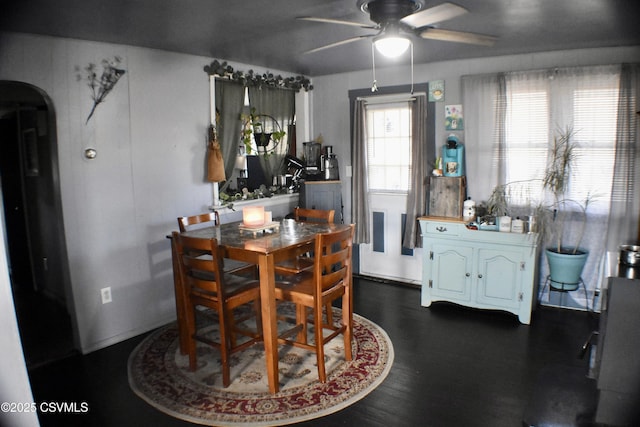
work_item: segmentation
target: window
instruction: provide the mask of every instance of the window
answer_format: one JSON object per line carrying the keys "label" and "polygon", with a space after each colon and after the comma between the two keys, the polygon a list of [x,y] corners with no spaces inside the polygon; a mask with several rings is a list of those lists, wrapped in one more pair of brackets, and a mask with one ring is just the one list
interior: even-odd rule
{"label": "window", "polygon": [[[533,81],[518,79],[508,80],[506,85],[507,107],[505,119],[506,182],[521,182],[541,177],[544,171],[549,142],[557,132],[572,125],[578,144],[576,166],[572,173],[567,198],[583,202],[590,197],[589,210],[594,213],[607,212],[609,205],[609,196],[613,175],[613,166],[615,154],[616,122],[618,95],[618,79],[607,77],[595,78],[571,75],[558,77],[559,82],[548,78]],[[542,193],[541,182],[537,180],[526,183],[526,189],[513,195],[517,200],[517,204],[526,205],[530,202],[537,202]]]}
{"label": "window", "polygon": [[[462,77],[462,88],[465,111],[465,135],[472,143],[467,145],[467,162],[473,165],[466,169],[469,187],[477,200],[485,200],[496,185],[521,180],[532,182],[541,180],[549,149],[557,132],[572,127],[578,148],[566,195],[570,199],[581,202],[588,198],[587,229],[579,215],[571,215],[564,230],[566,236],[574,241],[580,240],[580,246],[590,253],[582,274],[586,289],[590,291],[598,287],[612,270],[608,263],[620,244],[633,238],[637,232],[638,174],[636,170],[636,120],[637,66],[630,64],[563,68],[469,76]],[[511,195],[511,203],[523,208],[514,214],[530,215],[529,202],[534,206],[541,202],[541,183],[536,186],[526,186]],[[571,300],[559,303],[563,306],[587,307],[588,296],[573,295]],[[547,263],[540,259],[540,286],[546,278]]]}
{"label": "window", "polygon": [[366,106],[367,141],[369,190],[379,192],[408,192],[410,188],[411,150],[411,110],[408,102],[396,103],[372,104]]}

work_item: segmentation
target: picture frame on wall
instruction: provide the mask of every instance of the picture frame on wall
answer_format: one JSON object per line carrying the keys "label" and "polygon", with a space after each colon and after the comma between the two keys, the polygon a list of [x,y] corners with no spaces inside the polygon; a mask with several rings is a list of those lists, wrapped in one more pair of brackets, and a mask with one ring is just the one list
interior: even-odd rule
{"label": "picture frame on wall", "polygon": [[429,102],[440,102],[444,101],[445,97],[445,84],[444,80],[438,80],[434,81],[429,81]]}
{"label": "picture frame on wall", "polygon": [[464,130],[464,125],[463,112],[462,105],[445,105],[445,130],[450,131],[460,131]]}

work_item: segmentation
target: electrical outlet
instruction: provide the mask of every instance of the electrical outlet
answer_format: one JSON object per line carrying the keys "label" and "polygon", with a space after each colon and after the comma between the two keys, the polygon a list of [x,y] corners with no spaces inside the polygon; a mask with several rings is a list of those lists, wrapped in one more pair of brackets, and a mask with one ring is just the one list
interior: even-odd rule
{"label": "electrical outlet", "polygon": [[110,287],[105,287],[107,288],[102,288],[100,292],[101,294],[102,304],[104,304],[112,302],[112,298],[111,289]]}

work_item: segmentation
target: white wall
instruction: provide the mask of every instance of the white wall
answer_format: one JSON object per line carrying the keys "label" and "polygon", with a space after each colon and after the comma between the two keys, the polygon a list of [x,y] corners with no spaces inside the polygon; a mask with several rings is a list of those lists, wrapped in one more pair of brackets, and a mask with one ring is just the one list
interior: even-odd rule
{"label": "white wall", "polygon": [[[0,80],[14,80],[32,84],[44,90],[52,100],[57,117],[60,181],[72,290],[82,352],[86,353],[134,336],[175,319],[175,311],[169,241],[164,237],[175,229],[177,216],[207,211],[212,201],[212,186],[204,180],[207,129],[209,122],[209,78],[202,68],[213,59],[134,47],[11,33],[0,33]],[[78,81],[76,67],[82,69],[92,61],[102,73],[101,60],[121,56],[125,74],[85,125],[92,103],[86,81]],[[101,305],[100,288],[111,286],[113,303]],[[98,154],[95,160],[84,159],[84,148],[95,148]],[[251,65],[231,64],[238,70],[265,71]]]}
{"label": "white wall", "polygon": [[[436,104],[436,142],[438,147],[444,144],[449,133],[444,128],[444,106],[451,104],[461,104],[460,77],[464,75],[506,71],[527,70],[554,67],[621,63],[626,62],[637,62],[640,58],[640,47],[589,49],[482,58],[469,60],[446,61],[414,66],[414,83],[422,83],[435,80],[445,80],[445,101]],[[346,167],[351,164],[350,153],[350,118],[348,90],[370,88],[372,84],[372,70],[359,72],[313,77],[314,89],[311,93],[312,129],[313,136],[322,133],[326,144],[333,145],[340,162],[340,175],[343,182],[343,197],[345,208],[345,223],[351,219],[351,202],[350,179],[345,176]],[[402,85],[410,83],[410,70],[407,59],[400,58],[398,66],[390,68],[376,68],[377,87]],[[458,133],[463,141],[465,133]]]}

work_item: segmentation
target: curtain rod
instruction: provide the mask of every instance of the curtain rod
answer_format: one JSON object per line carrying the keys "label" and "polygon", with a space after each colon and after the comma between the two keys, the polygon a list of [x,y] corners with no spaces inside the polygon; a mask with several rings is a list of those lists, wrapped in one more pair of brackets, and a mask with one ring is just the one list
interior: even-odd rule
{"label": "curtain rod", "polygon": [[357,97],[356,100],[360,101],[364,101],[371,104],[382,103],[398,102],[409,101],[413,101],[419,96],[426,96],[426,93],[422,92],[417,93],[394,94],[384,95],[377,95],[365,97]]}

